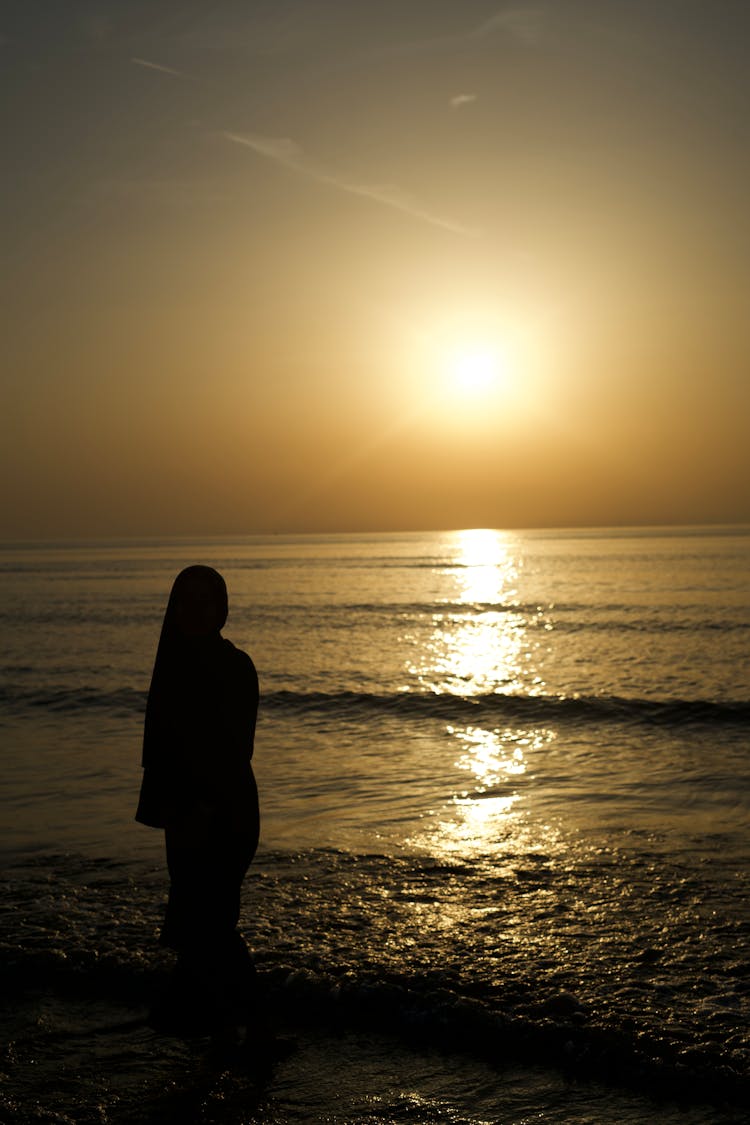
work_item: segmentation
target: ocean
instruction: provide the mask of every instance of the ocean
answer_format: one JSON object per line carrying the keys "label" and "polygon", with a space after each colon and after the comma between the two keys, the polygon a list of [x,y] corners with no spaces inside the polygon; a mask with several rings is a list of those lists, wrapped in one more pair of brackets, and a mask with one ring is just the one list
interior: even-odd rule
{"label": "ocean", "polygon": [[[750,529],[726,527],[507,532],[487,530],[381,535],[272,536],[219,539],[2,544],[2,583],[2,973],[5,996],[0,1120],[9,1122],[426,1123],[740,1123],[750,1094],[750,917],[748,887],[750,780]],[[181,567],[198,562],[215,566],[226,578],[231,608],[224,635],[252,655],[260,675],[261,703],[254,763],[261,799],[261,847],[245,881],[241,923],[283,1051],[263,1065],[232,1044],[160,1034],[148,1022],[149,1003],[170,972],[169,955],[156,944],[167,888],[162,833],[135,823],[143,713],[160,626],[171,583]]]}

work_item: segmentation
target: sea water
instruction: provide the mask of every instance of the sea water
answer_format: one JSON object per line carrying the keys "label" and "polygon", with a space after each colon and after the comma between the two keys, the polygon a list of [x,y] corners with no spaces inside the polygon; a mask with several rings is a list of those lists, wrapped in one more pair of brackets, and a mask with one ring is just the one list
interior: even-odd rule
{"label": "sea water", "polygon": [[[2,580],[3,977],[11,993],[0,1120],[27,1121],[633,1122],[652,1119],[701,1123],[739,1121],[750,1089],[750,914],[747,897],[750,778],[750,528],[668,529],[252,537],[228,540],[5,544],[0,549]],[[260,1081],[246,1062],[216,1054],[216,1044],[159,1037],[145,1021],[150,994],[170,965],[156,942],[166,889],[161,833],[135,824],[143,711],[161,620],[174,575],[195,561],[213,565],[226,577],[231,603],[225,635],[254,656],[262,687],[254,764],[261,794],[262,843],[244,887],[242,924],[278,1026],[297,1046]]]}

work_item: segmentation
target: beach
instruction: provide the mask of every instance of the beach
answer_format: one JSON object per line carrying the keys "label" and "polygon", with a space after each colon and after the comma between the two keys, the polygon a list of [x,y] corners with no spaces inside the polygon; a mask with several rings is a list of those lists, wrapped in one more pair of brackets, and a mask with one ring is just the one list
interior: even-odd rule
{"label": "beach", "polygon": [[[0,1116],[7,1121],[426,1122],[739,1122],[750,1085],[750,914],[747,903],[750,718],[750,535],[745,528],[663,528],[565,532],[467,532],[3,545],[0,558],[5,586],[3,676],[3,978],[12,1001],[3,1017],[6,1046]],[[209,563],[226,577],[231,605],[225,635],[254,656],[262,687],[254,766],[261,796],[262,844],[245,882],[241,920],[279,1046],[267,1056],[235,1044],[160,1034],[148,1022],[149,1007],[169,976],[171,962],[157,942],[167,885],[161,833],[134,823],[145,699],[166,598],[175,573],[191,562]]]}

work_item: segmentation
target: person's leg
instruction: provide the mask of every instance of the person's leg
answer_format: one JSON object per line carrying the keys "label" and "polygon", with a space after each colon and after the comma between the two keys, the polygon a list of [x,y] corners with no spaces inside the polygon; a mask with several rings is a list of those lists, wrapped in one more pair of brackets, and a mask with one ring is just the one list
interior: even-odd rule
{"label": "person's leg", "polygon": [[170,887],[165,919],[160,941],[177,952],[178,958],[168,994],[167,1005],[176,1023],[183,1023],[186,1028],[201,1029],[218,1026],[260,1024],[255,967],[244,939],[238,929],[242,881],[257,847],[257,835],[251,832],[242,837],[218,832],[203,848],[186,847],[182,836],[166,832],[165,836]]}
{"label": "person's leg", "polygon": [[205,948],[215,1000],[226,1021],[236,1024],[247,1025],[257,1007],[257,989],[255,967],[244,938],[238,928],[241,891],[244,877],[254,854],[257,840],[250,835],[243,837],[232,835],[217,840],[211,850],[211,885],[207,913],[211,920],[210,932],[204,931]]}

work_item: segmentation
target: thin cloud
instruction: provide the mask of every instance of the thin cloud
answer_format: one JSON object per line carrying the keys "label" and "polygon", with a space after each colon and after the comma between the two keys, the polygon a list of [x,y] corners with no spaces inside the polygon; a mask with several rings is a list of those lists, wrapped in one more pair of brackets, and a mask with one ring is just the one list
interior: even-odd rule
{"label": "thin cloud", "polygon": [[473,94],[460,94],[450,98],[450,106],[454,109],[459,109],[464,106],[472,103],[477,100],[477,95]]}
{"label": "thin cloud", "polygon": [[143,67],[181,78],[188,78],[191,77],[176,69],[172,68],[138,57],[132,57],[130,61],[134,64]]}
{"label": "thin cloud", "polygon": [[424,209],[418,202],[392,185],[373,185],[360,183],[330,171],[307,156],[301,147],[291,140],[282,138],[271,138],[255,134],[238,134],[224,131],[223,136],[230,142],[248,147],[258,155],[282,165],[303,177],[341,191],[364,198],[399,211],[419,220],[463,236],[477,236],[478,231]]}
{"label": "thin cloud", "polygon": [[480,24],[453,34],[395,44],[383,50],[388,54],[413,54],[437,52],[463,47],[480,42],[497,35],[503,35],[530,46],[536,45],[541,40],[544,30],[544,11],[540,6],[522,5],[517,7],[502,9]]}
{"label": "thin cloud", "polygon": [[468,38],[483,38],[488,35],[497,32],[503,32],[522,42],[531,45],[538,43],[542,37],[544,25],[544,12],[539,6],[520,6],[515,8],[506,9],[497,13],[469,34]]}

